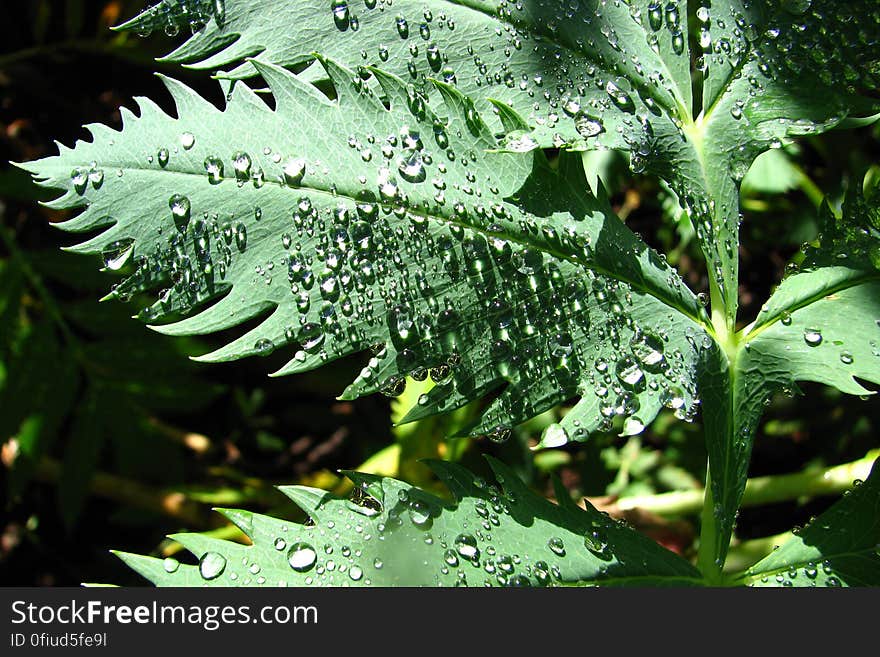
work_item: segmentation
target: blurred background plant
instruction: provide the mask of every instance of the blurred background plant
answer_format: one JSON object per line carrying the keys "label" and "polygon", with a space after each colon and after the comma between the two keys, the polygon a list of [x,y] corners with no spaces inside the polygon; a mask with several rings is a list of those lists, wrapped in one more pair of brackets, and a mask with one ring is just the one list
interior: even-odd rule
{"label": "blurred background plant", "polygon": [[[301,520],[299,512],[272,486],[299,482],[345,494],[350,489],[338,469],[356,469],[399,477],[420,486],[441,490],[418,460],[428,457],[462,461],[477,472],[486,471],[480,453],[495,453],[536,489],[552,497],[551,476],[559,477],[570,493],[624,518],[677,553],[692,555],[706,453],[699,423],[681,423],[667,411],[640,436],[621,438],[614,431],[595,435],[586,445],[532,452],[543,430],[568,409],[557,408],[516,429],[515,438],[504,444],[450,438],[480,411],[474,404],[449,416],[393,426],[429,384],[410,382],[401,398],[374,396],[347,403],[334,400],[362,365],[363,358],[345,359],[311,373],[272,380],[265,375],[285,362],[285,354],[205,367],[186,358],[222,345],[224,337],[185,339],[163,337],[130,318],[139,303],[99,302],[115,280],[112,271],[98,272],[101,262],[60,251],[71,239],[50,226],[66,216],[36,204],[52,197],[7,162],[29,160],[55,151],[50,135],[68,144],[85,137],[84,120],[120,125],[119,107],[138,94],[169,101],[153,71],[172,74],[219,104],[220,86],[201,75],[153,61],[171,48],[174,34],[137,38],[107,29],[145,6],[143,0],[36,0],[5,5],[0,35],[0,468],[3,514],[0,523],[0,582],[4,585],[74,585],[95,580],[140,585],[144,582],[109,554],[108,547],[167,556],[179,548],[163,537],[180,530],[203,531],[233,539],[242,536],[210,508],[217,505],[247,508]],[[778,535],[826,508],[868,464],[861,458],[879,443],[880,407],[817,385],[774,399],[755,443],[749,487],[729,565],[742,567],[781,540]],[[742,245],[741,318],[750,322],[802,243],[816,238],[816,210],[825,197],[836,208],[849,188],[880,181],[880,130],[876,125],[787,144],[760,157],[743,183],[744,231]],[[611,191],[619,216],[674,264],[695,291],[706,291],[706,278],[689,225],[670,190],[651,179],[632,177],[624,154],[602,151],[584,156],[585,169]]]}

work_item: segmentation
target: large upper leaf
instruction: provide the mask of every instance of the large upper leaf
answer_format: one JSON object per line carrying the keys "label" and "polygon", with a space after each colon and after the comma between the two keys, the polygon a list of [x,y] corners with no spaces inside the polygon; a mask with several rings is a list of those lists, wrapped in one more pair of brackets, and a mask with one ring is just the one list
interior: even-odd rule
{"label": "large upper leaf", "polygon": [[[89,125],[95,140],[25,166],[48,186],[66,189],[54,207],[86,207],[80,215],[60,226],[77,231],[103,230],[74,250],[103,253],[109,268],[133,264],[133,274],[115,290],[118,295],[167,285],[159,300],[142,314],[154,322],[199,308],[192,317],[156,328],[171,334],[207,334],[257,318],[256,326],[203,360],[223,361],[290,346],[291,360],[278,374],[308,370],[343,355],[372,348],[374,356],[345,393],[348,398],[378,390],[397,395],[407,374],[418,379],[429,375],[439,383],[410,411],[409,419],[456,408],[493,390],[501,391],[471,433],[503,438],[511,426],[576,395],[584,398],[564,420],[569,437],[557,430],[553,440],[581,439],[619,414],[627,416],[625,431],[636,434],[666,404],[685,418],[696,411],[694,369],[700,352],[712,344],[702,325],[703,309],[674,271],[616,218],[604,199],[589,196],[578,158],[563,156],[554,170],[539,153],[490,153],[497,144],[470,102],[453,88],[437,82],[450,118],[441,122],[424,98],[395,78],[374,70],[391,105],[387,109],[353,73],[326,61],[337,99],[333,101],[285,70],[256,63],[273,91],[274,109],[238,82],[225,109],[220,111],[177,82],[166,81],[178,107],[176,120],[145,99],[138,119],[125,110],[123,131]],[[505,121],[514,126],[520,118],[506,110]]]}
{"label": "large upper leaf", "polygon": [[789,586],[800,587],[823,586],[875,586],[880,578],[880,467],[876,461],[868,478],[858,485],[840,501],[801,530],[790,540],[736,578],[735,582],[755,586]]}
{"label": "large upper leaf", "polygon": [[715,409],[704,414],[707,431],[720,439],[708,442],[713,477],[713,492],[719,515],[721,536],[716,557],[723,557],[746,479],[754,432],[770,395],[780,391],[795,391],[797,381],[812,381],[829,385],[851,395],[873,395],[858,379],[880,384],[880,210],[854,195],[846,201],[840,218],[825,207],[822,213],[824,229],[818,246],[809,247],[797,273],[784,278],[752,325],[744,329],[728,374],[728,356],[718,350],[703,372],[701,389],[706,407]]}
{"label": "large upper leaf", "polygon": [[[688,3],[683,0],[565,1],[400,0],[392,5],[374,0],[309,0],[281,3],[270,0],[164,0],[124,25],[124,29],[151,30],[186,24],[205,25],[166,59],[210,69],[234,65],[228,76],[252,76],[257,69],[246,57],[290,67],[311,61],[315,49],[352,67],[364,64],[378,65],[431,93],[430,77],[453,83],[483,111],[491,98],[510,104],[534,131],[529,140],[533,146],[567,145],[576,148],[622,148],[630,152],[634,171],[651,171],[670,182],[689,212],[720,296],[713,300],[731,330],[736,317],[738,227],[739,219],[737,185],[755,156],[789,135],[814,133],[835,126],[851,113],[866,114],[880,110],[876,93],[880,71],[880,10],[874,0],[856,0],[842,5],[838,0],[725,0],[693,4],[698,25],[688,27]],[[703,112],[694,109],[688,32],[697,34]]]}
{"label": "large upper leaf", "polygon": [[562,488],[559,507],[529,490],[510,470],[493,460],[491,464],[502,489],[451,463],[436,461],[429,464],[456,498],[450,503],[400,481],[357,473],[349,475],[357,485],[358,500],[338,499],[318,490],[297,486],[281,489],[309,515],[311,524],[302,525],[240,510],[222,510],[254,543],[248,546],[194,534],[181,534],[173,537],[199,558],[199,565],[182,565],[175,561],[121,553],[122,560],[159,586],[341,586],[549,586],[570,585],[639,586],[700,585],[700,574],[688,562],[640,534],[590,507],[585,510],[575,506]]}

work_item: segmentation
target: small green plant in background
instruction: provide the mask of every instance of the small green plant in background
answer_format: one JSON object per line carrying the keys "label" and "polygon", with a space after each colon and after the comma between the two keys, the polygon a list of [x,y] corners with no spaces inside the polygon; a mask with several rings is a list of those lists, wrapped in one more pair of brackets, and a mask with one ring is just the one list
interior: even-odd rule
{"label": "small green plant in background", "polygon": [[[140,32],[194,30],[167,59],[217,72],[227,100],[222,110],[174,79],[163,78],[175,104],[173,116],[148,99],[138,99],[138,113],[123,110],[123,129],[87,125],[92,139],[22,166],[46,187],[64,190],[50,207],[83,209],[60,228],[90,235],[72,251],[101,255],[106,269],[127,274],[110,295],[121,300],[155,290],[157,300],[139,313],[157,332],[201,336],[248,324],[237,338],[197,360],[218,362],[282,352],[290,358],[273,376],[301,373],[352,353],[369,353],[362,370],[340,397],[347,400],[376,392],[409,400],[400,424],[453,412],[445,428],[452,437],[484,437],[502,444],[519,425],[574,399],[576,403],[546,425],[539,448],[557,448],[612,429],[637,437],[664,410],[687,422],[701,416],[708,459],[698,552],[693,564],[588,504],[578,508],[560,484],[555,505],[526,488],[512,469],[493,459],[494,482],[447,461],[428,461],[453,499],[387,477],[351,472],[355,493],[344,500],[302,485],[282,489],[312,520],[302,525],[234,509],[222,512],[252,540],[250,547],[195,533],[173,536],[200,560],[196,566],[124,553],[123,560],[160,585],[527,585],[880,585],[880,474],[874,474],[778,549],[739,570],[724,569],[738,511],[744,502],[770,501],[787,484],[808,495],[824,490],[813,477],[746,484],[753,437],[770,397],[810,380],[852,395],[872,394],[863,383],[880,383],[880,217],[874,173],[833,207],[783,154],[794,137],[871,124],[880,108],[880,11],[874,1],[790,0],[518,2],[380,1],[164,0],[122,26]],[[800,187],[819,204],[820,237],[804,247],[756,317],[738,321],[740,186],[758,155],[769,152],[783,163],[761,159],[780,179],[753,170],[747,187],[758,192]],[[666,257],[649,247],[613,210],[596,151],[626,152],[631,173],[660,178],[665,206],[682,236],[697,241],[706,263],[709,293],[692,292]],[[396,450],[437,450],[422,423]],[[870,459],[853,466],[867,473]]]}

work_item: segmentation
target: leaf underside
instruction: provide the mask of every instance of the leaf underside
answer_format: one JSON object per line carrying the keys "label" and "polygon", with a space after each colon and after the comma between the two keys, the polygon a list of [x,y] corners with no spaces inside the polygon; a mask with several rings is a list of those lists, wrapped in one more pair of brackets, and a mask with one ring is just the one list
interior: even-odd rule
{"label": "leaf underside", "polygon": [[[257,61],[298,68],[313,60],[317,43],[323,54],[350,67],[375,65],[410,82],[427,95],[434,93],[431,78],[443,79],[474,100],[479,111],[488,111],[492,99],[512,106],[531,132],[526,140],[512,136],[511,148],[562,146],[578,149],[615,148],[629,151],[634,172],[649,171],[668,181],[689,213],[732,325],[736,318],[738,215],[737,185],[756,156],[788,136],[817,133],[833,127],[851,114],[862,115],[880,112],[876,91],[880,77],[880,11],[873,0],[792,2],[773,0],[720,0],[696,9],[696,25],[689,25],[687,1],[634,0],[630,2],[506,2],[431,0],[397,3],[392,7],[371,0],[329,3],[324,0],[278,3],[271,0],[228,0],[216,6],[212,2],[164,0],[119,28],[147,31],[194,24],[203,27],[164,59],[207,70],[231,66],[226,75],[236,79],[257,74]],[[690,31],[697,34],[695,76],[691,75]],[[320,68],[311,67],[310,76],[321,77]]]}
{"label": "leaf underside", "polygon": [[[217,109],[177,82],[165,80],[176,102],[177,119],[141,98],[139,118],[125,110],[122,131],[90,125],[94,140],[24,166],[47,186],[67,190],[51,207],[86,207],[80,215],[60,225],[64,230],[102,232],[70,250],[103,254],[107,267],[132,271],[114,290],[117,297],[162,287],[159,300],[141,314],[164,334],[206,334],[256,319],[259,325],[201,360],[222,361],[288,348],[292,358],[276,375],[308,370],[341,356],[370,349],[373,356],[342,397],[351,398],[379,390],[399,395],[406,377],[434,379],[438,384],[407,414],[406,421],[454,409],[493,391],[497,395],[470,434],[504,438],[512,426],[572,397],[582,397],[556,433],[555,441],[584,440],[597,428],[609,428],[614,417],[625,416],[624,432],[637,434],[666,405],[687,419],[696,412],[695,367],[710,343],[702,307],[674,270],[617,219],[604,196],[589,196],[578,158],[564,154],[551,166],[540,153],[491,152],[497,144],[469,100],[439,81],[448,118],[440,120],[425,99],[397,78],[373,71],[384,87],[387,107],[352,72],[325,60],[337,99],[333,101],[285,70],[256,63],[272,91],[274,110],[242,83],[236,84],[225,109]],[[189,313],[181,321],[159,323]]]}

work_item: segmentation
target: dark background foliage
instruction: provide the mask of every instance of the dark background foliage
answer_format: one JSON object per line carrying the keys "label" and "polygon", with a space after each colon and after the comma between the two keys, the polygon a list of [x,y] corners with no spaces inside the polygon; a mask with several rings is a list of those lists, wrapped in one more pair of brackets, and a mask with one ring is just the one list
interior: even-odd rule
{"label": "dark background foliage", "polygon": [[[107,29],[142,9],[144,0],[36,0],[6,4],[0,30],[0,458],[0,585],[73,585],[83,582],[144,583],[108,553],[109,548],[168,555],[175,547],[163,537],[178,530],[211,531],[235,538],[211,506],[236,506],[296,517],[296,512],[272,484],[304,483],[346,492],[336,469],[357,468],[397,441],[401,451],[394,473],[421,486],[434,484],[416,462],[422,455],[459,459],[478,471],[485,467],[478,454],[490,451],[512,465],[534,487],[550,495],[549,475],[554,472],[575,496],[646,494],[700,486],[706,457],[699,423],[683,424],[664,414],[641,436],[596,435],[589,444],[532,455],[529,451],[553,412],[516,430],[516,438],[502,447],[485,441],[444,443],[448,422],[430,420],[405,430],[392,430],[388,400],[378,395],[347,403],[334,400],[361,367],[357,358],[336,362],[312,373],[275,380],[265,376],[286,361],[286,354],[205,367],[187,359],[223,343],[223,336],[195,339],[166,338],[130,318],[139,303],[98,302],[114,282],[113,274],[100,272],[101,260],[61,252],[74,239],[50,226],[66,216],[37,205],[53,194],[30,184],[25,174],[7,164],[52,154],[54,138],[66,144],[87,136],[82,123],[99,122],[120,126],[119,105],[133,106],[132,96],[148,96],[167,106],[169,100],[154,71],[168,72],[219,104],[219,86],[206,75],[154,62],[176,41],[159,33],[143,39]],[[880,153],[876,127],[806,139],[773,155],[779,159],[744,192],[741,296],[743,325],[750,321],[802,243],[816,237],[816,205],[825,194],[833,206],[863,178]],[[855,460],[877,445],[880,406],[808,384],[803,393],[774,399],[756,441],[751,476],[797,471],[807,465],[829,465]],[[671,259],[694,290],[706,290],[705,273],[689,231],[656,181],[631,176],[624,156],[613,154],[591,159],[613,191],[617,210],[630,226]],[[829,506],[830,498],[742,510],[738,535],[745,539],[783,532]],[[696,517],[671,520],[637,518],[635,524],[671,548],[689,555]]]}

